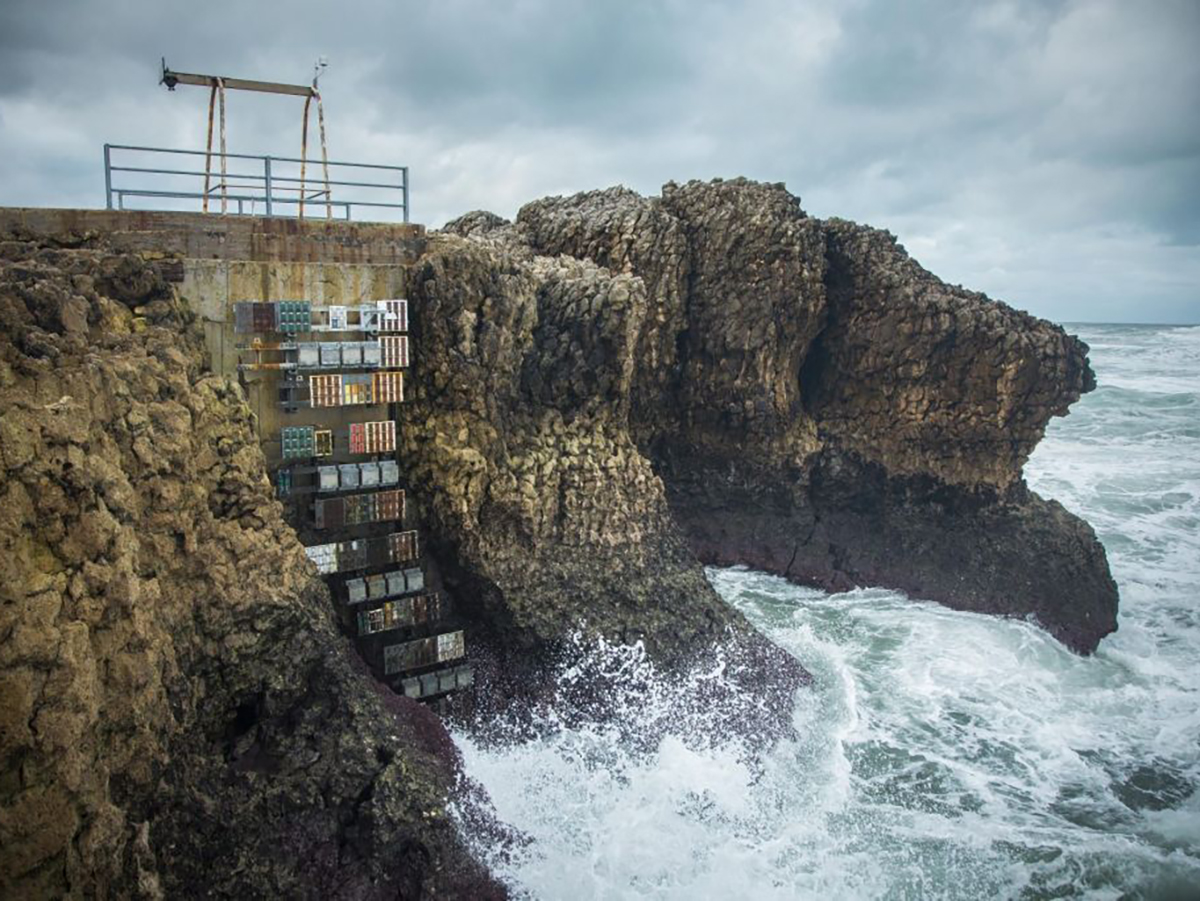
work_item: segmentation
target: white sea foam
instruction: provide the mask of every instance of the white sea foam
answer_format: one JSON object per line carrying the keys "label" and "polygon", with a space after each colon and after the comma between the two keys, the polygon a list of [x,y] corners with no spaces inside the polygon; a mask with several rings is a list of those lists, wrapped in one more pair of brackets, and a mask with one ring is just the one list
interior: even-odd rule
{"label": "white sea foam", "polygon": [[581,725],[563,711],[546,710],[537,739],[456,736],[469,775],[487,787],[500,818],[532,838],[523,851],[491,862],[517,893],[536,898],[767,898],[1196,897],[1200,876],[1200,624],[1200,328],[1082,327],[1101,386],[1052,427],[1026,469],[1030,486],[1089,519],[1105,544],[1122,594],[1120,628],[1090,659],[1074,656],[1031,623],[961,613],[876,588],[831,596],[739,568],[709,571],[718,592],[811,669],[815,686],[798,694],[793,713],[799,739],[763,751],[722,732],[720,710],[707,717],[694,702],[703,681],[723,678],[712,670],[673,682],[658,674],[637,648],[587,647],[562,679],[586,678],[589,666],[627,672],[618,723]]}

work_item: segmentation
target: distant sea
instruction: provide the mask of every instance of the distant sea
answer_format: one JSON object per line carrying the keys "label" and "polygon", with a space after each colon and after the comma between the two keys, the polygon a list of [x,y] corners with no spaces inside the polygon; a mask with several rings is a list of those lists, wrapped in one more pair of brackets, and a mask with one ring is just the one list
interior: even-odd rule
{"label": "distant sea", "polygon": [[[568,725],[553,709],[541,714],[548,734],[532,740],[514,723],[511,740],[495,745],[458,733],[468,775],[487,788],[500,818],[528,835],[529,844],[501,855],[481,849],[518,896],[536,898],[789,899],[1200,898],[1200,391],[1200,327],[1077,324],[1067,328],[1087,341],[1100,386],[1052,424],[1025,471],[1031,487],[1091,521],[1105,546],[1122,597],[1118,631],[1087,659],[1068,652],[1032,623],[961,613],[874,587],[831,596],[742,568],[709,570],[718,592],[813,672],[816,685],[794,699],[799,739],[763,753],[750,740],[721,734],[718,715],[707,717],[688,703],[698,682],[722,677],[710,671],[677,683],[660,677],[635,648],[585,648],[586,665],[628,669],[623,720],[603,726]],[[649,748],[629,736],[657,732],[664,722],[671,725]]]}

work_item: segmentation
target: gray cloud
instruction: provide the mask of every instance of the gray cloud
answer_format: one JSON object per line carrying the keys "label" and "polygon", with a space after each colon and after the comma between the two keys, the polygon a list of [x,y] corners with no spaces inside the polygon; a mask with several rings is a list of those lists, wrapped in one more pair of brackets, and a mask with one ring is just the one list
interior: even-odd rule
{"label": "gray cloud", "polygon": [[[318,54],[333,61],[323,85],[334,157],[411,165],[415,219],[434,225],[471,208],[490,208],[508,216],[534,197],[620,183],[651,194],[666,180],[741,175],[787,183],[814,215],[841,215],[890,229],[932,271],[1051,318],[1200,321],[1200,4],[1187,0],[1134,4],[1112,0],[999,0],[971,5],[945,0],[795,0],[602,2],[583,0],[298,3],[40,2],[10,0],[0,7],[0,203],[101,205],[100,147],[105,141],[196,148],[203,146],[204,92],[155,88],[159,55],[179,69],[303,82]],[[280,98],[230,95],[229,149],[291,155],[299,150],[299,104]]]}

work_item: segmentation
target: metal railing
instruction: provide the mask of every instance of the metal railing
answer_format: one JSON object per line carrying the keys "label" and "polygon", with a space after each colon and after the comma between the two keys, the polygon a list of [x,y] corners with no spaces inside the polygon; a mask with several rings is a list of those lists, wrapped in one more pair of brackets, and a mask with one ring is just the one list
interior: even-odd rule
{"label": "metal railing", "polygon": [[[351,220],[353,207],[401,211],[404,223],[409,221],[409,167],[329,161],[330,181],[320,175],[321,163],[317,160],[229,153],[224,154],[225,163],[243,171],[219,173],[221,153],[212,152],[210,171],[186,169],[188,157],[208,157],[205,151],[104,144],[105,189],[108,209],[130,209],[126,199],[148,199],[159,205],[150,208],[160,209],[169,201],[200,203],[205,210],[215,204],[228,214],[235,203],[237,215],[290,216],[312,217],[306,207],[315,208],[330,218],[335,207]],[[143,164],[159,160],[162,154],[186,158],[174,169]],[[350,179],[346,170],[368,170],[361,180]],[[400,197],[396,203],[377,200],[381,196]],[[204,187],[208,178],[207,202]]]}

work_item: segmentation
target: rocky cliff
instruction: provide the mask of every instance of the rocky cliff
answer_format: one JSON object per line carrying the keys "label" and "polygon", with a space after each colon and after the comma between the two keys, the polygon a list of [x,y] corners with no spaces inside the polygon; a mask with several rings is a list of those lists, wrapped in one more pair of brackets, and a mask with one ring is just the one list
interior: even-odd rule
{"label": "rocky cliff", "polygon": [[[1074,649],[1087,652],[1115,628],[1117,595],[1102,549],[1088,524],[1026,489],[1020,470],[1049,422],[1094,385],[1084,344],[1061,329],[973,292],[946,285],[920,267],[889,234],[838,220],[809,218],[783,186],[738,181],[665,185],[661,197],[645,198],[621,188],[531,202],[511,224],[489,214],[470,214],[446,227],[471,243],[444,247],[440,256],[464,259],[486,247],[521,261],[518,272],[594,264],[604,269],[590,277],[621,284],[621,320],[636,333],[621,340],[632,348],[627,429],[639,456],[663,483],[670,514],[701,561],[743,563],[836,590],[860,584],[889,586],[964,609],[1035,618]],[[574,364],[554,368],[534,338],[504,328],[505,336],[537,358],[531,369],[577,379],[604,376],[604,355],[582,345],[569,351]],[[598,290],[585,315],[553,327],[594,341],[617,308]],[[529,335],[547,333],[534,319]],[[560,337],[553,353],[569,353]]]}
{"label": "rocky cliff", "polygon": [[205,370],[200,334],[155,267],[134,256],[109,253],[97,240],[35,241],[17,238],[0,243],[0,493],[0,897],[348,897],[487,896],[497,891],[464,853],[444,808],[455,776],[454,748],[430,711],[376,687],[333,626],[329,598],[272,497],[250,414],[236,385]]}
{"label": "rocky cliff", "polygon": [[[933,278],[882,231],[808,217],[784,187],[740,181],[665,186],[659,198],[616,189],[530,203],[513,222],[474,212],[432,238],[409,278],[415,363],[402,416],[400,462],[434,560],[468,625],[469,645],[483,684],[482,710],[554,689],[542,679],[574,631],[639,642],[669,671],[716,653],[761,700],[748,722],[775,732],[788,727],[791,693],[807,678],[797,662],[762,639],[705,581],[702,562],[744,563],[831,588],[883,584],[962,608],[1036,618],[1071,647],[1088,652],[1115,626],[1116,594],[1101,547],[1087,524],[1025,488],[1020,469],[1049,421],[1094,385],[1083,344],[1057,327]],[[0,240],[0,679],[0,896],[486,897],[498,891],[467,855],[445,812],[455,774],[455,750],[430,711],[378,688],[333,626],[331,602],[271,494],[250,413],[235,382],[206,370],[199,331],[158,267],[87,237]],[[605,691],[597,685],[591,709],[603,713]]]}
{"label": "rocky cliff", "polygon": [[648,327],[648,294],[641,278],[607,270],[588,260],[542,257],[446,235],[434,239],[412,274],[410,289],[417,353],[399,456],[409,490],[425,512],[425,532],[462,609],[476,626],[470,632],[489,703],[527,693],[574,630],[626,643],[642,642],[655,660],[676,669],[695,664],[697,656],[721,651],[763,698],[766,716],[753,724],[776,732],[788,723],[788,697],[808,677],[793,658],[768,644],[739,613],[720,602],[672,515],[662,481],[639,448],[631,424],[639,357]]}

